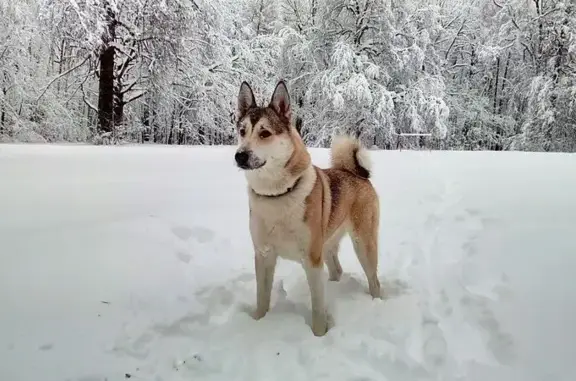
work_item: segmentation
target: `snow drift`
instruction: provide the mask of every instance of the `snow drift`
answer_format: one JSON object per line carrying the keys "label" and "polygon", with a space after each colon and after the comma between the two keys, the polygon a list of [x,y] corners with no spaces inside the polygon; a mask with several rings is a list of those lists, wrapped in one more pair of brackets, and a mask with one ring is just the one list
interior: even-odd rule
{"label": "snow drift", "polygon": [[[309,296],[303,271],[295,263],[279,262],[270,314],[256,322],[246,314],[255,301],[255,285],[244,179],[233,163],[234,147],[87,147],[81,146],[3,145],[0,154],[0,379],[13,381],[110,380],[306,380],[573,380],[576,376],[576,333],[572,323],[576,320],[576,248],[575,155],[563,154],[428,152],[372,152],[373,180],[382,201],[380,276],[386,299],[374,301],[367,293],[363,273],[346,239],[340,256],[345,273],[340,283],[329,282],[328,294],[336,325],[325,337],[315,338],[309,330]],[[320,167],[329,165],[328,150],[313,150],[313,159]]]}

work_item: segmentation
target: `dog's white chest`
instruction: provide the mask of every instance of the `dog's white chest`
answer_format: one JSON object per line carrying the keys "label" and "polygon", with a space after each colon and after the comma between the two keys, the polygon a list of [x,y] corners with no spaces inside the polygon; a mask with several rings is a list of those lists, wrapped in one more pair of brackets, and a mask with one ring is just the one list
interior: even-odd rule
{"label": "dog's white chest", "polygon": [[268,244],[269,244],[277,255],[285,259],[296,261],[300,261],[305,257],[309,239],[309,233],[306,225],[302,223],[294,223],[286,222],[272,227],[272,230],[269,235],[270,239]]}
{"label": "dog's white chest", "polygon": [[286,259],[300,262],[306,255],[309,241],[310,233],[308,226],[304,221],[304,210],[299,208],[287,210],[272,210],[275,208],[269,208],[261,209],[256,206],[251,219],[251,233],[253,237],[255,245],[261,255],[275,255]]}

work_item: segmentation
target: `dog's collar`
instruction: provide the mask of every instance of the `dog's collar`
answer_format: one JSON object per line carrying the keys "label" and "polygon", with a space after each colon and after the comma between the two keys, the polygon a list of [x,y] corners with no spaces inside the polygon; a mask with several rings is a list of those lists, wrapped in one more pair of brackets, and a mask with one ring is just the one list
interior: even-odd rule
{"label": "dog's collar", "polygon": [[297,186],[302,178],[302,176],[301,176],[296,179],[294,183],[283,192],[275,194],[263,194],[256,192],[252,187],[252,191],[257,195],[262,197],[273,198],[284,196],[292,192]]}

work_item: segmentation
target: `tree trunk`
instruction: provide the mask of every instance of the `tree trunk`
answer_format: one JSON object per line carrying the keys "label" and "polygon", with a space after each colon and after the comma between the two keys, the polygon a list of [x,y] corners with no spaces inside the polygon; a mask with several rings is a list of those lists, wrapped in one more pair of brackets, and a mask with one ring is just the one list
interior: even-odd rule
{"label": "tree trunk", "polygon": [[499,86],[500,66],[500,57],[497,57],[496,64],[496,71],[494,87],[493,102],[493,112],[495,115],[499,114],[498,105],[498,90]]}
{"label": "tree trunk", "polygon": [[99,87],[98,112],[98,133],[110,133],[114,131],[114,76],[115,48],[110,44],[115,40],[116,16],[108,1],[105,1],[105,8],[107,15],[107,30],[103,38],[103,45],[100,54]]}
{"label": "tree trunk", "polygon": [[115,85],[113,86],[114,90],[113,97],[114,101],[113,105],[114,109],[113,115],[114,131],[116,135],[118,132],[118,127],[122,125],[124,112],[124,106],[127,104],[124,100],[124,95],[121,90],[122,84],[117,80]]}
{"label": "tree trunk", "polygon": [[511,59],[511,54],[509,51],[507,58],[504,74],[502,81],[502,84],[500,92],[499,106],[498,109],[499,113],[502,113],[503,105],[504,107],[504,91],[505,91],[508,79],[509,68]]}
{"label": "tree trunk", "polygon": [[[6,116],[6,112],[4,107],[3,107],[1,112],[0,113],[0,134],[3,134],[4,132],[6,121],[5,122]],[[2,90],[2,92],[5,99],[7,93],[7,89],[3,87]]]}

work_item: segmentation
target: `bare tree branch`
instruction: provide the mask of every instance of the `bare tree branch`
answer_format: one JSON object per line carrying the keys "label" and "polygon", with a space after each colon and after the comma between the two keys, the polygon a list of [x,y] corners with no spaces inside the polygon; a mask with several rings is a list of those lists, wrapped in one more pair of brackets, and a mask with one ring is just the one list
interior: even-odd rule
{"label": "bare tree branch", "polygon": [[61,78],[69,74],[82,66],[87,62],[90,57],[91,56],[86,56],[79,64],[71,68],[60,74],[54,78],[46,85],[44,89],[41,93],[36,100],[36,103],[38,103],[40,99],[44,96],[45,93],[51,85]]}

